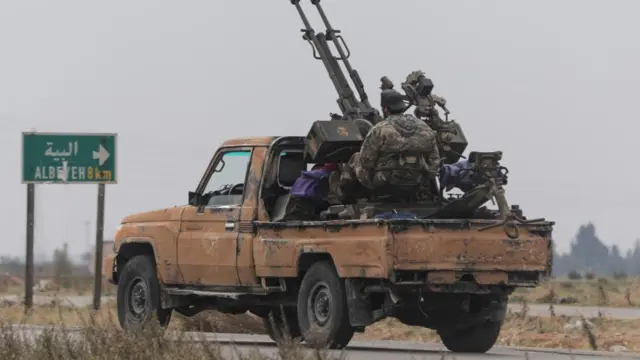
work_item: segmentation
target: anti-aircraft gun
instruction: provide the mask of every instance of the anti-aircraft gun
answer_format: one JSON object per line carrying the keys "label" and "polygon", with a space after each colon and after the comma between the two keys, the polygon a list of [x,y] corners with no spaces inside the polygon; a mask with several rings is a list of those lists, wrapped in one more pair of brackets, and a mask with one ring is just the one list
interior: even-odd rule
{"label": "anti-aircraft gun", "polygon": [[[362,81],[357,71],[353,68],[348,60],[351,54],[349,49],[341,35],[339,30],[333,28],[320,4],[320,0],[309,0],[317,9],[326,27],[325,32],[315,33],[300,4],[300,0],[289,0],[297,9],[304,25],[302,38],[312,46],[314,58],[322,61],[338,94],[337,102],[342,114],[330,113],[331,120],[322,120],[314,122],[307,136],[306,155],[310,162],[328,162],[343,163],[347,162],[352,154],[359,150],[364,138],[372,126],[382,120],[380,113],[377,109],[371,106]],[[338,61],[342,61],[358,93],[360,100],[355,95]],[[340,56],[335,56],[329,46],[329,42],[333,42]]]}
{"label": "anti-aircraft gun", "polygon": [[[432,80],[426,77],[423,71],[418,70],[410,73],[401,85],[409,103],[407,107],[415,106],[414,115],[423,120],[433,129],[438,133],[438,143],[441,156],[445,164],[456,163],[461,157],[468,144],[465,136],[459,124],[453,120],[449,121],[448,116],[450,113],[447,107],[445,99],[432,93],[434,86]],[[394,83],[387,77],[385,76],[380,79],[381,83],[380,89],[393,89]],[[436,106],[440,107],[444,111],[445,119],[443,120],[440,116]]]}
{"label": "anti-aircraft gun", "polygon": [[[323,162],[346,163],[353,153],[359,150],[368,130],[382,119],[379,111],[371,106],[358,72],[352,67],[348,60],[351,54],[338,29],[332,28],[320,4],[320,0],[309,0],[316,7],[326,27],[325,33],[315,33],[300,5],[300,0],[290,0],[297,10],[305,27],[302,38],[312,46],[314,58],[322,61],[338,94],[337,102],[342,114],[330,113],[331,120],[315,121],[307,136],[305,152],[309,161],[317,163]],[[458,200],[445,202],[444,206],[426,216],[433,218],[444,218],[471,217],[477,213],[478,207],[488,200],[497,200],[499,210],[496,218],[501,219],[499,223],[482,228],[484,230],[503,225],[506,229],[517,229],[515,223],[525,224],[538,221],[541,219],[527,220],[522,218],[517,206],[510,207],[504,194],[503,185],[506,185],[506,168],[499,164],[503,153],[498,152],[472,152],[468,160],[470,167],[463,171],[474,188]],[[448,119],[449,111],[446,106],[446,100],[432,93],[434,83],[419,70],[409,74],[401,85],[409,103],[407,107],[415,106],[414,114],[431,126],[438,134],[438,145],[444,164],[455,163],[461,159],[468,143],[459,123]],[[356,87],[360,100],[355,96],[338,61],[343,62],[353,83]],[[381,78],[381,89],[393,89],[393,84],[386,76]],[[334,56],[329,46],[330,41],[334,43],[339,56]],[[436,105],[444,111],[445,119],[440,118]],[[329,209],[344,213],[339,206],[335,206]]]}

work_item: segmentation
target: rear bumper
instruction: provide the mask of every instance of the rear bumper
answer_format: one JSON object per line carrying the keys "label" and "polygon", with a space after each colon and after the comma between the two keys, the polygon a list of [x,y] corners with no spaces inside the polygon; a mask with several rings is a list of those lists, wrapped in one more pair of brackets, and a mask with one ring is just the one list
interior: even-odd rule
{"label": "rear bumper", "polygon": [[479,271],[471,269],[466,269],[462,270],[439,270],[429,271],[407,270],[393,270],[390,281],[397,286],[414,286],[424,288],[432,291],[473,292],[489,291],[493,288],[498,287],[537,287],[546,275],[545,271],[532,270],[526,271],[503,271],[499,270],[487,271]]}
{"label": "rear bumper", "polygon": [[116,262],[115,260],[117,255],[116,253],[110,253],[104,257],[103,262],[102,272],[103,276],[107,279],[110,284],[116,284],[115,279],[115,274],[116,270],[115,266]]}

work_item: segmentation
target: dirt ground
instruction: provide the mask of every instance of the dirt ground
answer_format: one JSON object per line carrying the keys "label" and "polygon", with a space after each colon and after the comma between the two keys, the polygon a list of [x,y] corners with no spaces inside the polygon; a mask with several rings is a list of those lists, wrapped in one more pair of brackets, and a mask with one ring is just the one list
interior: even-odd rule
{"label": "dirt ground", "polygon": [[532,289],[519,289],[511,295],[510,302],[521,302],[523,299],[530,303],[542,303],[565,304],[580,306],[634,307],[640,307],[640,278],[634,277],[625,279],[617,280],[610,278],[599,278],[591,280],[580,280],[574,281],[566,279],[556,279],[548,281],[537,287]]}
{"label": "dirt ground", "polygon": [[[586,320],[581,326],[582,319],[563,317],[542,318],[523,317],[516,314],[509,314],[502,331],[498,344],[506,346],[518,346],[575,349],[594,349],[590,344],[590,336],[598,350],[626,350],[640,353],[640,320],[627,321],[602,318]],[[0,319],[5,323],[19,323],[45,325],[51,324],[72,326],[77,325],[90,325],[92,313],[94,321],[103,325],[117,327],[117,317],[115,311],[115,305],[112,303],[95,313],[87,309],[60,308],[55,305],[34,308],[32,314],[25,316],[22,306],[7,303],[0,307]],[[233,333],[264,334],[265,330],[261,319],[249,314],[233,316],[208,311],[193,318],[185,318],[178,314],[174,314],[169,327],[177,330]],[[354,339],[365,340],[395,340],[440,342],[437,335],[433,330],[403,325],[391,317],[371,326],[362,334],[356,334]]]}

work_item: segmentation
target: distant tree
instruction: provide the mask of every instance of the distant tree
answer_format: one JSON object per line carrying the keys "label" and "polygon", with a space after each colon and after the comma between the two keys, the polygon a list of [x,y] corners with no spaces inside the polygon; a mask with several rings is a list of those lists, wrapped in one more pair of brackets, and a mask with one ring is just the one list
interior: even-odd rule
{"label": "distant tree", "polygon": [[577,271],[575,270],[571,270],[568,274],[568,278],[571,280],[580,280],[582,279],[582,275]]}
{"label": "distant tree", "polygon": [[588,280],[592,280],[595,279],[596,276],[594,272],[590,271],[588,271],[584,274],[584,278]]}
{"label": "distant tree", "polygon": [[616,280],[622,280],[627,278],[627,274],[623,271],[617,271],[613,273],[613,278]]}
{"label": "distant tree", "polygon": [[597,236],[595,227],[593,223],[589,223],[580,227],[575,237],[575,241],[571,245],[571,254],[578,270],[586,270],[586,268],[592,269],[592,271],[601,273],[607,266],[609,255],[609,250],[600,240]]}

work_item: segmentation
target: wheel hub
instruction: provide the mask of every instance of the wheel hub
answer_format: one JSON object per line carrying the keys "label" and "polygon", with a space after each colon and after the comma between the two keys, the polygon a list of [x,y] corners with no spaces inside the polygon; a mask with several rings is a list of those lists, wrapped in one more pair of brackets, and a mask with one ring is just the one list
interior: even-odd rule
{"label": "wheel hub", "polygon": [[141,321],[144,317],[146,312],[148,295],[148,287],[145,281],[140,278],[135,278],[131,283],[129,287],[128,296],[128,303],[129,313],[133,319],[137,322]]}
{"label": "wheel hub", "polygon": [[308,303],[308,311],[311,316],[312,320],[316,325],[323,326],[328,322],[331,316],[331,306],[332,302],[331,293],[327,285],[323,283],[319,283],[314,286],[311,292]]}

